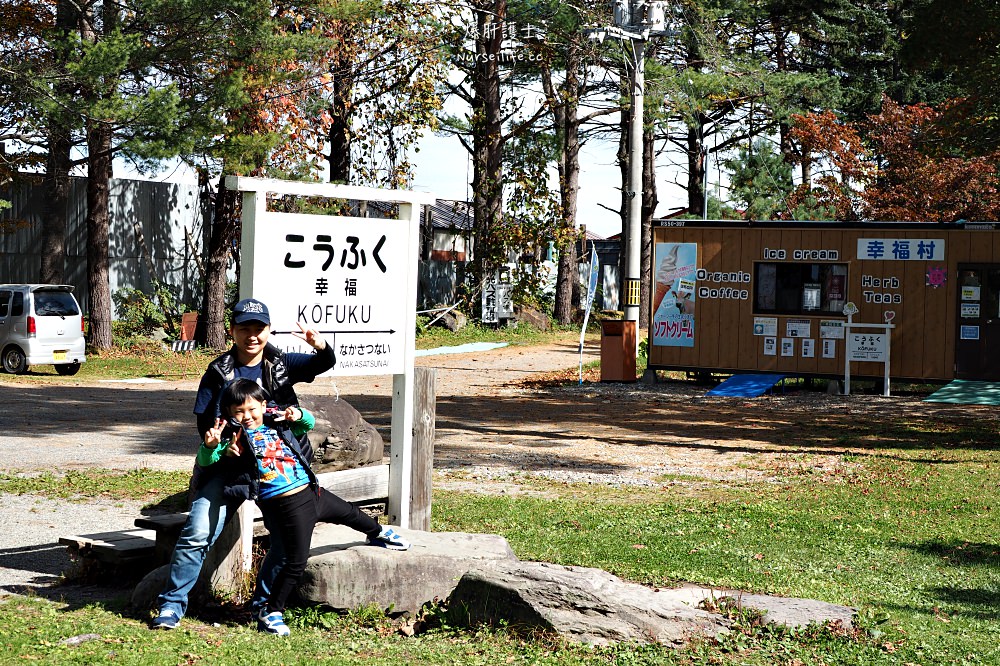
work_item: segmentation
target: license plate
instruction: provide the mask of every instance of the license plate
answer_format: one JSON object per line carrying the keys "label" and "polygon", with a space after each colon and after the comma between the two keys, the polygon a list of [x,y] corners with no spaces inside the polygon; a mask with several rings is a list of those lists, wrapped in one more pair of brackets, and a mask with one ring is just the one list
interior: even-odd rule
{"label": "license plate", "polygon": [[67,356],[67,351],[53,351],[53,360],[56,362],[61,362],[66,360]]}

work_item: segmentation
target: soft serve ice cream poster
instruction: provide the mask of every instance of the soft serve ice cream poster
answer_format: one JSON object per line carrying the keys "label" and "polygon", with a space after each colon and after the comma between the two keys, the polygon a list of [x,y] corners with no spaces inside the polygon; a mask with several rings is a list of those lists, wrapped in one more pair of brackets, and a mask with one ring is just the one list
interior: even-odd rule
{"label": "soft serve ice cream poster", "polygon": [[694,347],[694,323],[695,289],[697,269],[697,243],[656,243],[654,251],[654,285],[652,327],[652,345],[687,347]]}

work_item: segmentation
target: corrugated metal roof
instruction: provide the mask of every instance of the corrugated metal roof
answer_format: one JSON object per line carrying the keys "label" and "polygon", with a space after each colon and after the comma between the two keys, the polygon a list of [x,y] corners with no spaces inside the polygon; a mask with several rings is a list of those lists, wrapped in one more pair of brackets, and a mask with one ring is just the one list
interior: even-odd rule
{"label": "corrugated metal roof", "polygon": [[[438,229],[473,230],[473,213],[471,204],[465,201],[441,199],[436,199],[433,205],[425,208],[424,214],[430,211],[432,227]],[[392,212],[393,203],[373,201],[368,203],[369,209],[374,209],[384,216],[389,216]]]}
{"label": "corrugated metal roof", "polygon": [[431,223],[434,228],[469,230],[473,229],[473,214],[472,207],[469,202],[456,200],[437,199],[434,204],[430,207]]}

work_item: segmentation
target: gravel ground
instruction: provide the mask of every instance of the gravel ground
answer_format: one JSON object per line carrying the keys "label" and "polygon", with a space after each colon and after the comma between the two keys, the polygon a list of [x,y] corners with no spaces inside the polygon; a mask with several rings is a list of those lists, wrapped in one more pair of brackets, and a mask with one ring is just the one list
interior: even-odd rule
{"label": "gravel ground", "polygon": [[66,547],[58,543],[59,537],[74,534],[90,534],[132,528],[141,507],[140,502],[92,501],[85,503],[60,501],[31,496],[4,495],[0,518],[3,528],[0,532],[0,591],[7,593],[27,593],[79,601],[92,596],[107,598],[107,593],[100,592],[93,586],[61,586],[65,573],[72,570],[74,566]]}

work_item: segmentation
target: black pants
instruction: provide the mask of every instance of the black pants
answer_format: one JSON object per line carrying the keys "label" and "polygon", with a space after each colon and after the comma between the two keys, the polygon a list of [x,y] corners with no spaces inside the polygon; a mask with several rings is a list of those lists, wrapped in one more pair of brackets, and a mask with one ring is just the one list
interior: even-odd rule
{"label": "black pants", "polygon": [[285,549],[285,558],[274,581],[267,607],[268,612],[283,611],[287,601],[302,575],[308,560],[313,530],[317,521],[344,525],[363,533],[369,538],[377,536],[382,529],[379,523],[352,504],[321,488],[318,494],[309,488],[297,493],[264,500],[258,502],[266,528],[273,534],[279,534]]}

